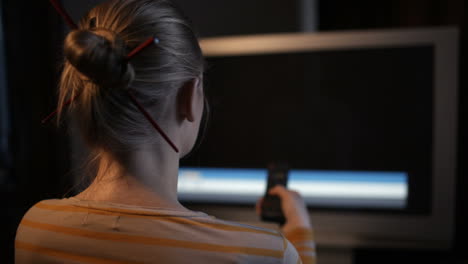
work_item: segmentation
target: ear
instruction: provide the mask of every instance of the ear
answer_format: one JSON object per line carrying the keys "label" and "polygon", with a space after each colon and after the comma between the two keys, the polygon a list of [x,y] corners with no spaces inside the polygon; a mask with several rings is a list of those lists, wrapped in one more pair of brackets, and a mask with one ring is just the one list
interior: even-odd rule
{"label": "ear", "polygon": [[179,115],[182,120],[186,120],[190,122],[194,122],[196,114],[196,104],[198,100],[198,96],[201,96],[197,92],[200,82],[200,78],[195,78],[187,82],[186,82],[180,90],[178,96],[178,107]]}

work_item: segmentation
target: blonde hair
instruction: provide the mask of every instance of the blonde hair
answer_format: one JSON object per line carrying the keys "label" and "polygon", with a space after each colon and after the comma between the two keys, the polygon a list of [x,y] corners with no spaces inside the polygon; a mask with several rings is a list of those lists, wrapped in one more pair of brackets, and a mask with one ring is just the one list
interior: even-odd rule
{"label": "blonde hair", "polygon": [[[153,116],[160,123],[164,123],[169,102],[174,102],[179,88],[189,81],[200,76],[203,71],[203,56],[195,34],[189,22],[169,0],[112,0],[93,8],[80,22],[77,30],[71,31],[65,39],[64,50],[66,60],[60,82],[59,97],[59,107],[69,98],[77,97],[69,108],[77,122],[83,138],[92,149],[103,149],[111,153],[124,152],[136,149],[149,143],[159,142],[160,138],[143,115],[131,101],[125,89],[131,89],[139,101]],[[124,58],[131,50],[152,36],[159,38],[159,43],[147,48],[129,61]],[[63,110],[59,108],[59,118]]]}

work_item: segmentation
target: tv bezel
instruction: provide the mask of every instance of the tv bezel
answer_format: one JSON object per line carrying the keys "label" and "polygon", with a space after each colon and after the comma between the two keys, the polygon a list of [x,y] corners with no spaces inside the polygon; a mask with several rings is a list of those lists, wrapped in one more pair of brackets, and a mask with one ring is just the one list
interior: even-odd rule
{"label": "tv bezel", "polygon": [[[436,28],[400,29],[315,33],[292,33],[222,37],[201,39],[200,43],[205,57],[217,57],[313,51],[363,49],[368,48],[388,48],[430,45],[434,47],[434,91],[432,171],[431,209],[429,214],[422,215],[385,212],[379,214],[338,210],[312,211],[310,213],[316,233],[317,243],[322,246],[365,247],[404,247],[432,249],[447,249],[451,247],[454,233],[455,187],[458,87],[458,29],[451,27],[440,27]],[[252,207],[212,204],[192,204],[190,208],[203,211],[223,219],[238,221],[260,226],[273,227],[261,222]]]}

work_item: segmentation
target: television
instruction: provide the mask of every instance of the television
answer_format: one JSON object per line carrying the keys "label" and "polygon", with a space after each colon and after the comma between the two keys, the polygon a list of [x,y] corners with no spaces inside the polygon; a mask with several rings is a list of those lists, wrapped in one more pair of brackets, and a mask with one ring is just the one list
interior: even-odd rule
{"label": "television", "polygon": [[454,231],[456,139],[458,72],[458,31],[454,27],[311,33],[294,33],[207,38],[200,41],[207,63],[205,87],[211,110],[210,118],[203,142],[194,153],[181,162],[178,187],[179,199],[193,209],[199,209],[220,218],[263,226],[252,207],[264,193],[266,187],[267,165],[272,162],[286,162],[289,166],[289,188],[298,190],[305,199],[314,225],[319,246],[370,247],[413,247],[431,249],[445,249],[451,247]]}

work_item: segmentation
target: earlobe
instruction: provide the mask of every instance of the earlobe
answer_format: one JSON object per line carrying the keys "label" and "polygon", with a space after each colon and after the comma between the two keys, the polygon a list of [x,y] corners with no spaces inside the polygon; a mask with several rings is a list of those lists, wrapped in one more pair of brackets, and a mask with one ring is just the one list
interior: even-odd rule
{"label": "earlobe", "polygon": [[178,106],[180,115],[182,120],[186,120],[190,122],[195,122],[195,113],[197,90],[199,83],[199,78],[194,79],[189,81],[184,84],[184,86],[180,89],[179,96],[179,101],[178,99],[179,104]]}

